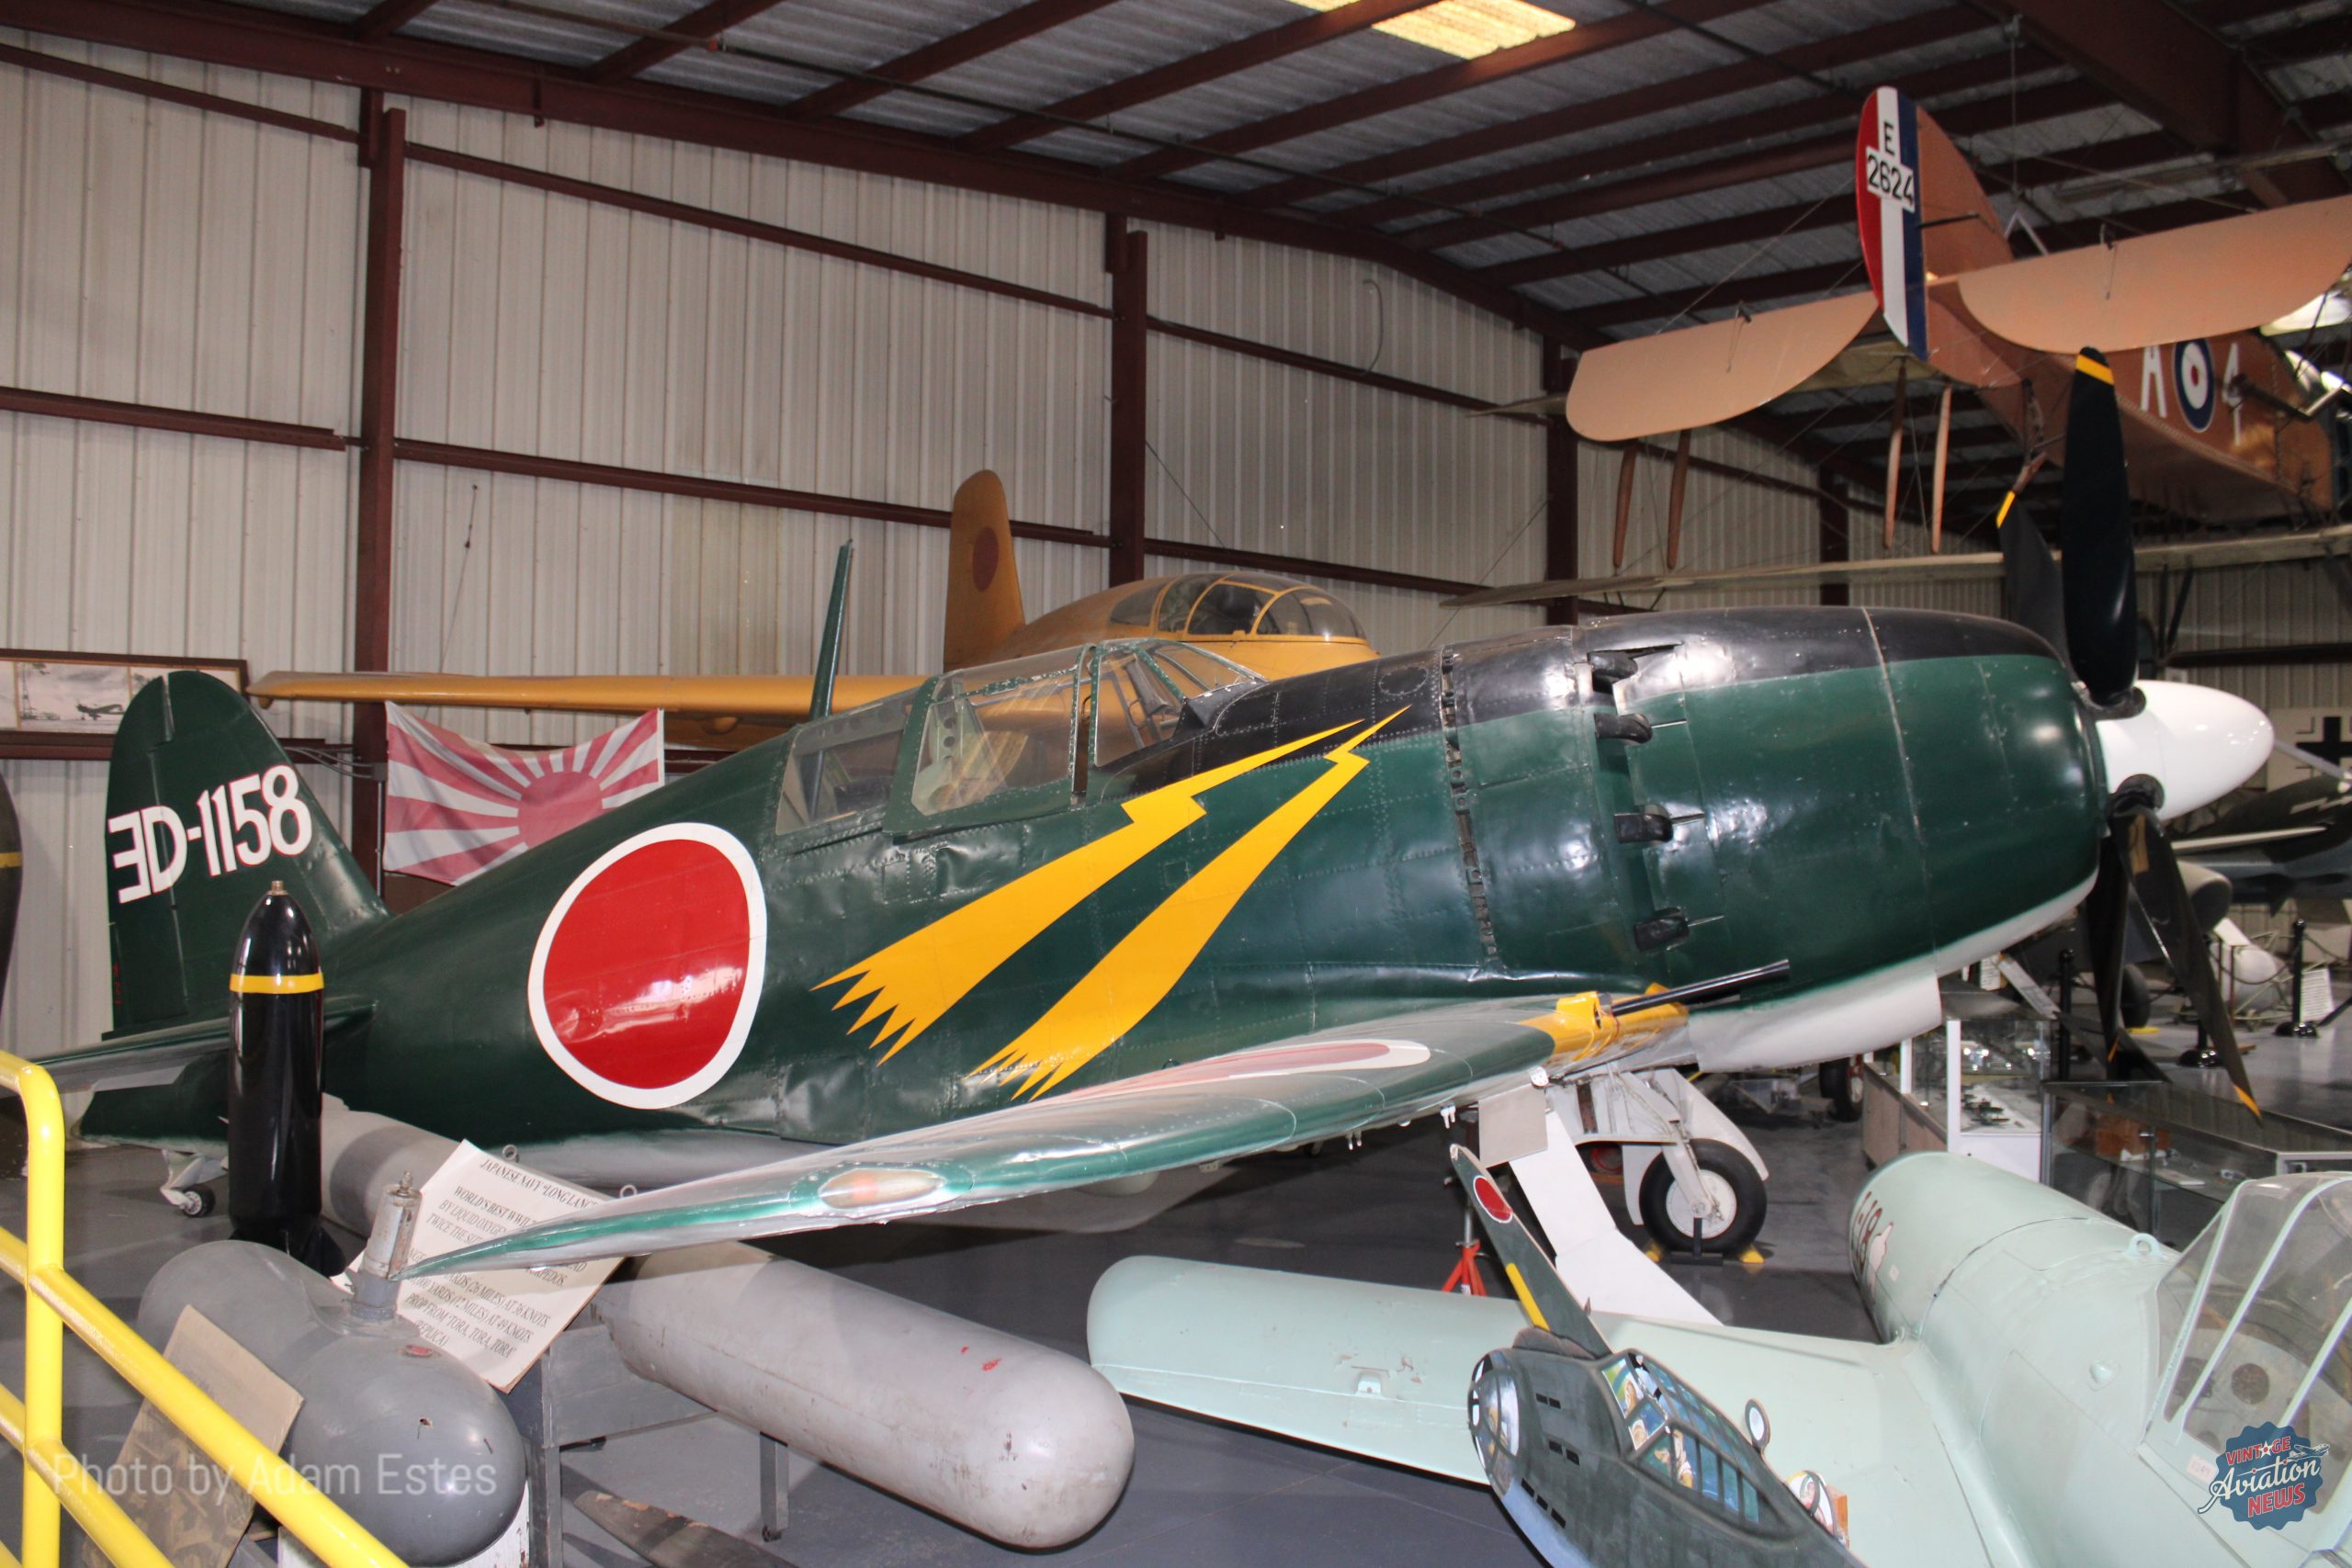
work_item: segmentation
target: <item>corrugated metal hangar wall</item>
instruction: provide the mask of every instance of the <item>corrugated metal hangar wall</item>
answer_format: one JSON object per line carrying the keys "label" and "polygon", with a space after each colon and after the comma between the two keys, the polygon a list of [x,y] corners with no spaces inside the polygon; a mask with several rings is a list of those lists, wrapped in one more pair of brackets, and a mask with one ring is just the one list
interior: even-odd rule
{"label": "corrugated metal hangar wall", "polygon": [[[808,666],[837,543],[861,544],[848,669],[919,671],[936,665],[947,538],[933,515],[969,470],[998,468],[1024,525],[1017,559],[1031,613],[1103,586],[1113,290],[1101,218],[1069,209],[442,105],[389,101],[409,112],[390,667],[486,672],[772,671]],[[253,671],[350,665],[368,176],[359,164],[357,92],[0,31],[0,41],[60,60],[259,107],[246,114],[1,62],[0,647],[246,660]],[[1535,624],[1532,608],[1446,611],[1423,580],[1511,581],[1544,573],[1544,435],[1533,422],[1469,414],[1538,389],[1537,340],[1424,285],[1370,265],[1180,229],[1150,229],[1144,513],[1148,572],[1255,551],[1356,568],[1329,581],[1385,651]],[[25,901],[0,1047],[34,1055],[95,1038],[108,1025],[101,762],[7,761],[28,836]],[[1738,434],[1704,432],[1687,503],[1685,565],[1721,567],[1817,559],[1826,523],[1811,467]],[[2224,575],[2191,619],[2233,637],[2308,642],[2345,636],[2341,605],[2315,572]],[[1609,558],[1618,455],[1587,449],[1578,468],[1579,558],[1589,570]],[[2310,706],[2344,701],[2341,668],[2217,671],[2256,699]],[[1662,546],[1667,465],[1639,464],[1627,566],[1655,564]],[[597,720],[449,712],[443,720],[505,742],[559,741]],[[267,716],[282,735],[334,744],[350,739],[347,712],[299,705]],[[1990,613],[1997,594],[1985,583],[1868,597]],[[71,399],[195,412],[190,429],[164,429]],[[1851,513],[1852,553],[1879,554],[1871,508]],[[348,794],[327,766],[311,779],[340,818]],[[561,177],[521,184],[469,159]],[[1810,602],[1810,587],[1722,597]],[[786,491],[858,502],[802,508]]]}

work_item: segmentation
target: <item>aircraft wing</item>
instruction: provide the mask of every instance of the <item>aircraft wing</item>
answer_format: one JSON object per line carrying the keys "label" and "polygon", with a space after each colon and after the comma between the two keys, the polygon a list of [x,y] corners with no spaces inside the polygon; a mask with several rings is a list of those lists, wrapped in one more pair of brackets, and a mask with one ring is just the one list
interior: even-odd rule
{"label": "aircraft wing", "polygon": [[1591,992],[1552,1006],[1528,997],[1430,1008],[1309,1034],[729,1174],[617,1200],[582,1213],[435,1257],[411,1272],[549,1264],[907,1218],[1291,1147],[1472,1103],[1558,1056],[1580,1068],[1636,1055],[1671,1055],[1689,1018],[1680,1007],[1660,1006],[1595,1022]]}
{"label": "aircraft wing", "polygon": [[[2003,573],[2001,555],[1989,552],[1948,556],[1912,556],[1838,563],[1800,562],[1779,566],[1556,580],[1483,589],[1442,602],[1449,607],[1542,602],[1609,593],[1645,593],[1713,587],[1755,588],[1831,581],[1874,583],[1998,579]],[[2312,558],[2352,551],[2352,524],[2295,533],[2255,534],[2195,542],[2139,547],[2136,557],[2142,570],[2172,567],[2214,568]]]}
{"label": "aircraft wing", "polygon": [[[797,722],[807,717],[813,693],[813,677],[804,675],[509,677],[419,672],[277,671],[250,682],[247,694],[263,701],[398,702],[409,705],[631,714],[656,707],[673,715]],[[925,678],[913,675],[842,675],[837,680],[833,709],[842,711],[907,690]]]}
{"label": "aircraft wing", "polygon": [[[1141,1257],[1118,1262],[1099,1281],[1089,1306],[1089,1352],[1096,1367],[1125,1395],[1474,1483],[1486,1483],[1465,1422],[1465,1398],[1477,1360],[1530,1325],[1516,1302],[1195,1262]],[[1849,1495],[1852,1551],[1867,1562],[1983,1568],[1991,1556],[1914,1372],[1922,1361],[1916,1342],[1889,1345],[1596,1314],[1595,1322],[1611,1346],[1638,1348],[1730,1412],[1754,1398],[1770,1417],[1770,1461],[1780,1473],[1814,1469]]]}
{"label": "aircraft wing", "polygon": [[[174,1082],[187,1066],[231,1047],[230,1020],[226,1014],[109,1039],[99,1043],[39,1060],[61,1092],[121,1089],[161,1086]],[[377,1003],[370,998],[346,995],[330,998],[324,1005],[325,1030],[329,1036],[371,1015]]]}

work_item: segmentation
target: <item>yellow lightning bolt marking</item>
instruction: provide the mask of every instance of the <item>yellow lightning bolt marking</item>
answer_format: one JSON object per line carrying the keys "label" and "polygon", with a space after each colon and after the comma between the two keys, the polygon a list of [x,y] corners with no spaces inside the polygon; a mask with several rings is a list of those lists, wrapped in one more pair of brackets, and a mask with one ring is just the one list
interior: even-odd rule
{"label": "yellow lightning bolt marking", "polygon": [[1016,952],[1115,877],[1206,814],[1196,798],[1209,790],[1347,728],[1343,724],[1195,775],[1125,804],[1129,824],[1049,863],[933,921],[811,988],[820,989],[854,979],[857,982],[834,1003],[836,1010],[872,995],[852,1031],[884,1017],[873,1044],[888,1044],[884,1061],[910,1043]]}
{"label": "yellow lightning bolt marking", "polygon": [[1326,755],[1329,769],[1217,855],[1143,919],[1028,1030],[982,1065],[974,1074],[1028,1071],[1016,1094],[1046,1093],[1139,1022],[1163,999],[1257,879],[1306,825],[1368,764],[1355,750],[1405,710],[1401,708],[1358,733]]}

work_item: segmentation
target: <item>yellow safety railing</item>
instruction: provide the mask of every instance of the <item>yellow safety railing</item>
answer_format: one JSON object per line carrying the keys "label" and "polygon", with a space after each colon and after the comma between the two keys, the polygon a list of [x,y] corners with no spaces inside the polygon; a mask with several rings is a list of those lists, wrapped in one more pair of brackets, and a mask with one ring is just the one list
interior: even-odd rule
{"label": "yellow safety railing", "polygon": [[[62,1331],[68,1327],[329,1568],[404,1568],[396,1557],[70,1276],[63,1268],[64,1119],[58,1093],[49,1074],[35,1063],[0,1052],[0,1077],[10,1080],[23,1106],[28,1135],[28,1212],[25,1238],[0,1229],[0,1269],[26,1288],[24,1395],[21,1400],[0,1388],[0,1434],[24,1456],[21,1562],[30,1568],[58,1568],[61,1547],[61,1504],[118,1568],[171,1568],[169,1562],[62,1443]],[[0,1564],[18,1568],[18,1560],[0,1545]]]}

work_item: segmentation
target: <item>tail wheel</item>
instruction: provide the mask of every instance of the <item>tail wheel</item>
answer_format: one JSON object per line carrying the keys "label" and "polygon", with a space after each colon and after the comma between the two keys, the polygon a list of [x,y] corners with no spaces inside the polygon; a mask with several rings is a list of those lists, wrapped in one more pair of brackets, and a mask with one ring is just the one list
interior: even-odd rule
{"label": "tail wheel", "polygon": [[[1665,1157],[1653,1160],[1642,1182],[1639,1196],[1640,1215],[1653,1240],[1668,1252],[1690,1252],[1695,1234],[1702,1250],[1730,1256],[1745,1251],[1759,1233],[1768,1210],[1765,1185],[1759,1171],[1736,1149],[1718,1141],[1702,1139],[1690,1145],[1706,1196],[1697,1201],[1675,1179]],[[1715,1213],[1706,1215],[1710,1199]]]}
{"label": "tail wheel", "polygon": [[1828,1100],[1832,1115],[1840,1122],[1859,1121],[1862,1113],[1863,1078],[1859,1057],[1822,1063],[1817,1069],[1817,1089],[1822,1097]]}

